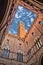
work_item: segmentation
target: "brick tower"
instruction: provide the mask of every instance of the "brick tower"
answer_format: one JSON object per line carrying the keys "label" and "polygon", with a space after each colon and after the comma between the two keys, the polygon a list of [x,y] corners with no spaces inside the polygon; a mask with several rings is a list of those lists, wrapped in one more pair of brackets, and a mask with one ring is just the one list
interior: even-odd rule
{"label": "brick tower", "polygon": [[26,34],[26,30],[24,26],[22,20],[19,24],[18,29],[18,35],[20,38],[24,38]]}

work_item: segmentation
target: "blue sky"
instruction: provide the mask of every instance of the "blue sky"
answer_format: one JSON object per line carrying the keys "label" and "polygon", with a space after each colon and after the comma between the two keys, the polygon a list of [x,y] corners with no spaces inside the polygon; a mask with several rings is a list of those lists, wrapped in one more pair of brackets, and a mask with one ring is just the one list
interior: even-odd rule
{"label": "blue sky", "polygon": [[36,14],[31,11],[27,9],[22,6],[19,5],[15,15],[10,28],[9,31],[9,33],[13,34],[17,34],[18,32],[18,26],[20,22],[21,21],[22,21],[26,30],[27,31],[28,31],[34,21],[35,17],[36,19]]}

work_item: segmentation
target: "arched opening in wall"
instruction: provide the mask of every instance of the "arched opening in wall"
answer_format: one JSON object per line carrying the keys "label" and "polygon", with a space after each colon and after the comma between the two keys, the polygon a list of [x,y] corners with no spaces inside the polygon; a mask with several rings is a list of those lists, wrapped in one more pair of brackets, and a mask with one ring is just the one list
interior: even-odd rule
{"label": "arched opening in wall", "polygon": [[42,55],[41,61],[41,65],[43,65],[43,57]]}
{"label": "arched opening in wall", "polygon": [[5,14],[6,8],[7,8],[8,0],[0,0],[0,25],[1,23],[1,22]]}
{"label": "arched opening in wall", "polygon": [[23,54],[21,53],[17,53],[17,61],[22,62],[23,62]]}

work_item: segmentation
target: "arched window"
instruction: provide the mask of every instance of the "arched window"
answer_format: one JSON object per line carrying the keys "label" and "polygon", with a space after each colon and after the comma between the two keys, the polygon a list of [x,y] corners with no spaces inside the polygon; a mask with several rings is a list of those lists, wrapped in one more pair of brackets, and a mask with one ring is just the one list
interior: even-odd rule
{"label": "arched window", "polygon": [[38,24],[43,25],[43,22],[41,21],[38,22],[40,23]]}
{"label": "arched window", "polygon": [[8,58],[10,53],[10,50],[4,48],[2,51],[2,57],[4,58]]}
{"label": "arched window", "polygon": [[19,43],[18,51],[17,56],[17,61],[22,62],[23,62],[23,55],[21,47],[21,43]]}
{"label": "arched window", "polygon": [[23,54],[21,53],[17,53],[17,61],[22,62],[23,62]]}
{"label": "arched window", "polygon": [[36,33],[32,32],[32,36],[35,36],[35,34]]}

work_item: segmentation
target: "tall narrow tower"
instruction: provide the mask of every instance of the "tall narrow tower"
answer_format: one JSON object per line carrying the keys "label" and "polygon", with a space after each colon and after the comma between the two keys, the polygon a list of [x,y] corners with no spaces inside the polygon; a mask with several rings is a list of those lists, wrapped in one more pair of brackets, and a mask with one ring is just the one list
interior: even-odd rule
{"label": "tall narrow tower", "polygon": [[18,36],[21,38],[25,38],[26,32],[26,30],[24,26],[22,20],[19,24],[18,29]]}

